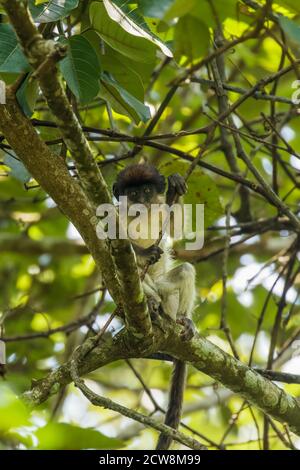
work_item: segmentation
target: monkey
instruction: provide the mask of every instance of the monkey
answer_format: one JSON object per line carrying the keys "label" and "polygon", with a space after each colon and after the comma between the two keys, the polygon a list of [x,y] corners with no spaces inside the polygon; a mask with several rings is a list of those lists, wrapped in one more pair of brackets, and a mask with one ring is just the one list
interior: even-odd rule
{"label": "monkey", "polygon": [[[182,325],[183,329],[181,334],[182,340],[186,341],[192,338],[195,332],[194,326],[191,317],[196,297],[195,284],[195,268],[189,263],[185,263],[175,266],[165,239],[161,240],[157,247],[154,240],[150,236],[145,239],[130,239],[135,254],[139,273],[143,272],[146,263],[150,265],[142,282],[147,301],[150,314],[153,321],[158,315],[163,314]],[[143,204],[146,208],[145,222],[151,223],[150,209],[152,204],[161,204],[166,203],[169,207],[173,202],[175,197],[184,195],[187,191],[187,186],[183,177],[177,173],[168,177],[168,186],[166,192],[166,180],[155,167],[149,164],[143,163],[129,165],[119,173],[113,187],[113,193],[117,200],[122,196],[127,196],[127,203],[129,208],[132,204]],[[167,411],[165,417],[165,424],[175,429],[179,426],[186,379],[186,364],[179,360],[174,359],[174,364]],[[173,440],[162,433],[159,437],[156,449],[161,450],[168,449]]]}

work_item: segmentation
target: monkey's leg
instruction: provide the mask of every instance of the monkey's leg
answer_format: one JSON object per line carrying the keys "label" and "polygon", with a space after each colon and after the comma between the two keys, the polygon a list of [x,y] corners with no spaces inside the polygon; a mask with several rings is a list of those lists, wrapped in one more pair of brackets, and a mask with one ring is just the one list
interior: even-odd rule
{"label": "monkey's leg", "polygon": [[147,273],[142,283],[143,287],[147,300],[149,312],[151,317],[154,321],[157,319],[161,312],[161,306],[162,302],[161,298],[158,293],[154,283],[151,278]]}
{"label": "monkey's leg", "polygon": [[195,328],[193,322],[191,318],[195,302],[196,297],[195,282],[195,270],[193,266],[189,263],[185,263],[178,267],[181,268],[179,276],[180,279],[179,284],[181,287],[180,292],[179,305],[177,317],[176,322],[183,326],[183,330],[181,334],[183,340],[186,341],[190,340],[195,334]]}
{"label": "monkey's leg", "polygon": [[184,263],[172,269],[172,270],[167,273],[167,277],[170,282],[179,289],[179,303],[177,317],[182,315],[190,318],[192,313],[196,296],[195,283],[195,270],[193,266],[189,263]]}
{"label": "monkey's leg", "polygon": [[195,280],[195,268],[189,263],[183,263],[167,272],[158,283],[158,291],[162,297],[164,310],[165,308],[165,303],[168,303],[168,297],[176,291],[179,291],[179,299],[177,308],[175,312],[170,312],[168,307],[166,313],[174,320],[182,316],[190,318],[192,313],[196,297]]}

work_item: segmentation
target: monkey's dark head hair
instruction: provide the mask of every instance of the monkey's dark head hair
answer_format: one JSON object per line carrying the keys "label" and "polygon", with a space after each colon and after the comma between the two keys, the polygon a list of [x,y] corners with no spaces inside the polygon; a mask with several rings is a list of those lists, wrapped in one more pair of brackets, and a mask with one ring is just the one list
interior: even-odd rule
{"label": "monkey's dark head hair", "polygon": [[164,193],[166,186],[165,177],[159,173],[159,172],[154,166],[147,164],[133,164],[128,166],[118,174],[115,184],[113,186],[113,194],[117,199],[121,196],[125,194],[126,188],[133,186],[138,186],[148,184],[154,185],[158,194]]}

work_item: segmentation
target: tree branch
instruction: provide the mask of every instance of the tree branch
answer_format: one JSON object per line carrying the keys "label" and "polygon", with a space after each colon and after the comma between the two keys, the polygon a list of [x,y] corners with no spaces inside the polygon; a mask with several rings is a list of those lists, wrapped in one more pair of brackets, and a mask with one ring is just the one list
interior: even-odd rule
{"label": "tree branch", "polygon": [[205,446],[194,439],[189,437],[182,433],[166,425],[161,423],[150,417],[144,415],[134,410],[129,409],[119,404],[114,402],[108,398],[104,397],[98,395],[88,388],[84,382],[79,376],[77,367],[76,354],[74,354],[74,359],[72,359],[70,366],[71,375],[76,387],[78,387],[84,395],[93,405],[107,408],[143,424],[151,427],[171,437],[178,442],[179,442],[194,450],[208,450]]}
{"label": "tree branch", "polygon": [[12,93],[8,90],[6,96],[6,105],[0,105],[0,127],[7,140],[15,152],[22,161],[30,173],[53,199],[67,217],[79,231],[103,276],[104,280],[116,302],[121,304],[121,299],[118,286],[118,280],[113,268],[113,263],[106,242],[98,238],[96,232],[97,220],[94,209],[79,185],[70,175],[63,160],[51,152],[49,148],[40,138],[28,119],[23,115]]}
{"label": "tree branch", "polygon": [[[29,11],[25,4],[16,0],[0,0],[18,36],[24,51],[39,78],[40,85],[49,107],[63,136],[66,145],[76,163],[76,168],[83,187],[92,205],[96,209],[99,204],[107,203],[112,204],[111,197],[104,179],[94,159],[91,149],[59,79],[56,64],[53,59],[59,46],[56,42],[43,39],[34,23]],[[134,258],[133,250],[129,241],[117,238],[105,244],[106,252],[110,249],[111,254],[110,259],[111,266],[117,268],[117,275],[119,282],[119,288],[123,306],[127,324],[133,337],[137,339],[151,335],[152,330],[150,317]]]}
{"label": "tree branch", "polygon": [[[243,397],[267,415],[279,421],[287,423],[293,432],[300,436],[300,401],[288,394],[257,372],[228,354],[203,337],[196,335],[190,342],[182,342],[180,335],[181,327],[165,319],[160,327],[154,326],[154,341],[142,354],[128,340],[128,335],[125,329],[112,338],[106,338],[101,344],[96,346],[87,357],[86,352],[90,350],[90,346],[93,341],[92,338],[78,348],[77,354],[79,375],[83,375],[117,359],[125,359],[141,357],[146,357],[158,351],[165,353],[190,364],[219,382],[226,387]],[[32,406],[36,406],[44,401],[61,387],[71,381],[70,369],[71,365],[70,361],[65,364],[34,385],[33,389],[24,395],[25,400]]]}

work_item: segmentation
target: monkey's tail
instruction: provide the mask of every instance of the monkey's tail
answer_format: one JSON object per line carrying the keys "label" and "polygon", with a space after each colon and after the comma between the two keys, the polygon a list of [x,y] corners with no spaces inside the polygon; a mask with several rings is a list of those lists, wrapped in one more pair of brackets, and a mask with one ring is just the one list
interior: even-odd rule
{"label": "monkey's tail", "polygon": [[[167,411],[165,417],[165,424],[177,430],[180,422],[182,409],[184,389],[185,389],[186,376],[186,372],[187,368],[185,363],[179,360],[174,359],[174,366],[172,375],[171,386],[169,396],[169,401]],[[170,446],[173,439],[165,434],[161,433],[159,437],[157,445],[155,450],[167,450]]]}

